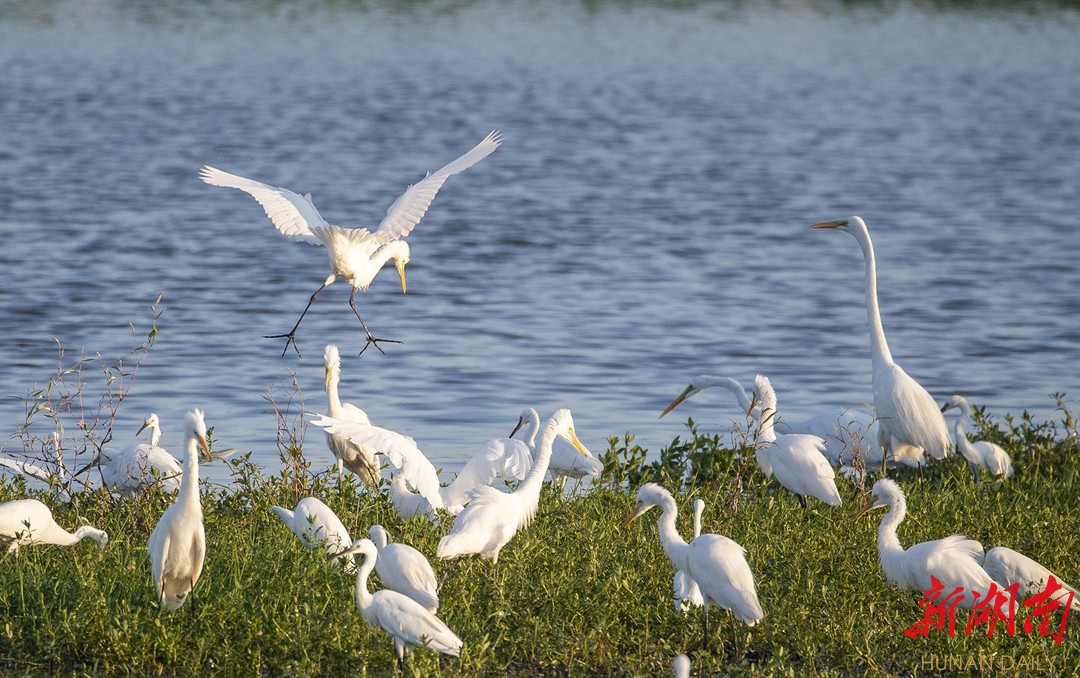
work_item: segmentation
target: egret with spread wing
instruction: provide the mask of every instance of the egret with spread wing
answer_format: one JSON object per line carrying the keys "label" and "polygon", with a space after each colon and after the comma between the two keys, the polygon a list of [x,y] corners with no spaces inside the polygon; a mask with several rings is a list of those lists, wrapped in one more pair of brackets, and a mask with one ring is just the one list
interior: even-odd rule
{"label": "egret with spread wing", "polygon": [[357,291],[365,291],[384,264],[393,259],[401,281],[403,294],[406,290],[405,268],[410,256],[406,238],[426,213],[435,196],[449,177],[472,166],[496,150],[503,139],[498,132],[492,132],[473,149],[413,185],[392,204],[377,229],[371,233],[365,228],[348,228],[332,225],[325,221],[314,206],[310,194],[302,196],[286,189],[271,186],[208,166],[201,168],[200,177],[207,184],[241,190],[256,198],[278,231],[293,240],[327,247],[332,272],[312,295],[295,325],[288,333],[268,336],[268,338],[288,338],[282,356],[291,344],[300,356],[295,337],[298,327],[319,293],[339,277],[344,278],[352,287],[349,304],[367,334],[367,346],[373,344],[381,351],[379,341],[399,342],[376,338],[370,331],[357,310],[354,299]]}

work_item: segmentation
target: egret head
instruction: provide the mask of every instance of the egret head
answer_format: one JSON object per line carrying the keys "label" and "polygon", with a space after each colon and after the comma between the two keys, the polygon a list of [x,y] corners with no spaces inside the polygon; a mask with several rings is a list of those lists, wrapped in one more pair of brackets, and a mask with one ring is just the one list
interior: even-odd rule
{"label": "egret head", "polygon": [[847,232],[853,235],[860,231],[866,233],[867,229],[864,221],[858,216],[852,216],[846,219],[817,223],[810,226],[811,229],[832,229]]}
{"label": "egret head", "polygon": [[158,416],[154,413],[151,413],[144,422],[136,434],[137,436],[147,429],[155,429],[160,430],[160,425]]}
{"label": "egret head", "polygon": [[655,506],[664,506],[674,501],[670,493],[663,487],[655,483],[646,483],[640,487],[636,495],[635,507],[633,511],[624,522],[622,526],[625,530],[635,520],[642,515]]}
{"label": "egret head", "polygon": [[198,409],[194,409],[188,412],[185,419],[190,436],[194,438],[197,444],[197,449],[203,453],[207,459],[211,459],[207,435],[207,430],[204,419],[204,413]]}
{"label": "egret head", "polygon": [[334,560],[359,553],[370,560],[376,559],[378,551],[375,544],[369,538],[359,538],[349,547],[340,552],[329,555],[329,560]]}
{"label": "egret head", "polygon": [[406,283],[405,268],[406,264],[410,261],[410,249],[408,243],[402,238],[391,243],[391,255],[390,257],[393,261],[401,282],[403,294],[406,294],[407,287]]}
{"label": "egret head", "polygon": [[941,412],[945,412],[951,409],[958,408],[963,410],[969,407],[967,400],[962,396],[958,395],[954,395],[942,405]]}
{"label": "egret head", "polygon": [[329,390],[332,379],[338,377],[340,373],[340,362],[339,351],[336,345],[326,345],[324,352],[324,362],[325,368],[324,389]]}
{"label": "egret head", "polygon": [[564,408],[556,411],[552,416],[550,422],[556,426],[556,435],[573,445],[580,455],[588,457],[590,454],[578,438],[575,431],[573,419],[570,410]]}
{"label": "egret head", "polygon": [[769,379],[763,375],[756,375],[754,381],[751,398],[751,406],[747,414],[748,417],[754,408],[761,408],[763,416],[768,417],[770,412],[775,414],[777,403],[776,395]]}
{"label": "egret head", "polygon": [[673,400],[661,414],[660,419],[688,399],[701,391],[703,389],[691,383]]}
{"label": "egret head", "polygon": [[513,438],[519,432],[523,431],[530,432],[539,422],[539,417],[534,408],[526,408],[519,416],[519,421],[508,437]]}
{"label": "egret head", "polygon": [[891,508],[905,504],[903,491],[895,481],[887,478],[883,478],[875,483],[871,492],[871,497],[859,510],[855,516],[856,520],[874,509],[885,507]]}

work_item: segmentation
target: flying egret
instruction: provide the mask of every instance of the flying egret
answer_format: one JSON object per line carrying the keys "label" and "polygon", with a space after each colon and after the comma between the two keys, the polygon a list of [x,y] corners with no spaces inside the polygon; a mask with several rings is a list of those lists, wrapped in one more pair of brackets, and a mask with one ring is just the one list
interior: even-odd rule
{"label": "flying egret", "polygon": [[[326,432],[327,443],[336,459],[339,483],[343,480],[343,466],[347,468],[369,486],[373,487],[377,486],[381,477],[379,464],[376,458],[377,451],[369,447],[357,445],[342,436]],[[341,363],[338,348],[334,345],[326,345],[324,353],[325,375],[324,384],[328,400],[328,412],[331,417],[357,422],[366,425],[371,424],[368,416],[363,410],[350,403],[341,403],[338,390]],[[342,544],[343,549],[348,544]]]}
{"label": "flying egret", "polygon": [[989,549],[982,561],[983,570],[1001,587],[1006,588],[1018,582],[1017,596],[1024,596],[1038,594],[1046,590],[1051,575],[1061,587],[1051,598],[1063,606],[1069,604],[1069,597],[1072,597],[1071,608],[1080,612],[1080,594],[1072,587],[1068,585],[1042,565],[1030,558],[1012,549],[1000,546]]}
{"label": "flying egret", "polygon": [[411,255],[405,239],[426,213],[435,196],[449,177],[470,167],[496,150],[502,142],[502,136],[495,130],[470,151],[411,186],[392,204],[376,230],[370,233],[366,228],[347,228],[332,225],[325,221],[314,206],[310,194],[301,196],[286,189],[271,186],[208,166],[202,168],[200,178],[210,185],[238,189],[247,193],[256,199],[277,229],[284,235],[294,240],[327,247],[332,272],[314,293],[293,328],[287,334],[271,335],[266,338],[287,338],[282,357],[291,343],[299,356],[295,333],[318,294],[340,276],[353,287],[348,302],[367,335],[366,347],[373,344],[381,351],[379,341],[399,342],[377,338],[370,331],[357,310],[354,299],[357,291],[365,291],[384,264],[391,259],[395,262],[404,294],[406,290],[405,267]]}
{"label": "flying egret", "polygon": [[434,571],[426,557],[419,551],[410,545],[390,542],[388,532],[381,525],[375,524],[369,530],[369,535],[378,550],[378,557],[375,563],[375,567],[385,588],[399,592],[420,603],[425,609],[434,614],[439,607],[438,584]]}
{"label": "flying egret", "polygon": [[[698,585],[687,573],[680,569],[675,572],[673,579],[674,604],[676,611],[686,613],[692,607],[701,607],[705,605]],[[700,536],[702,514],[706,503],[701,499],[695,499],[693,505],[693,538],[695,539]]]}
{"label": "flying egret", "polygon": [[368,578],[377,561],[378,549],[370,539],[361,538],[338,556],[357,554],[364,556],[357,572],[355,598],[357,607],[370,626],[382,628],[394,638],[399,665],[403,663],[405,649],[412,645],[426,646],[441,653],[458,657],[463,643],[441,620],[407,595],[390,589],[384,589],[371,593],[367,587]]}
{"label": "flying egret", "polygon": [[946,538],[918,543],[905,550],[898,539],[897,528],[906,516],[906,501],[903,491],[895,481],[886,478],[877,481],[872,488],[873,501],[868,501],[856,514],[856,519],[876,508],[886,507],[890,510],[881,520],[877,534],[879,561],[887,580],[902,588],[925,592],[932,589],[931,576],[936,577],[944,588],[945,597],[958,588],[962,589],[962,595],[955,599],[960,607],[972,607],[978,598],[985,596],[992,582],[990,575],[979,564],[983,559],[983,547],[979,542],[960,535],[952,535]]}
{"label": "flying egret", "polygon": [[[842,465],[845,459],[850,461],[856,445],[860,446],[863,462],[880,465],[882,458],[881,448],[877,442],[878,424],[870,413],[851,407],[839,407],[820,412],[802,420],[791,419],[784,416],[774,415],[774,429],[779,434],[806,434],[818,436],[826,442],[825,456],[835,465]],[[700,375],[695,377],[682,393],[663,411],[662,417],[688,399],[709,388],[719,386],[725,388],[734,394],[742,411],[747,413],[751,408],[750,399],[740,382],[729,378],[707,375]]]}
{"label": "flying egret", "polygon": [[870,328],[872,367],[873,405],[879,423],[879,443],[885,454],[907,464],[920,463],[924,451],[937,460],[948,456],[951,441],[945,421],[935,401],[923,387],[894,362],[883,329],[877,296],[876,264],[872,242],[864,221],[857,215],[849,219],[814,224],[809,228],[841,230],[853,236],[862,248],[866,270],[865,282],[867,311]]}
{"label": "flying egret", "polygon": [[660,542],[669,560],[676,570],[686,572],[699,586],[705,605],[705,632],[703,644],[708,645],[708,605],[711,604],[730,612],[750,628],[763,619],[764,613],[758,599],[753,575],[745,557],[745,549],[730,538],[712,533],[701,534],[688,544],[679,534],[676,527],[677,505],[670,492],[658,484],[646,483],[637,492],[635,509],[623,524],[624,530],[636,519],[655,506],[662,508],[658,521]]}
{"label": "flying egret", "polygon": [[440,540],[437,551],[438,558],[447,559],[467,555],[478,554],[497,563],[500,550],[511,540],[518,530],[527,527],[537,511],[542,484],[552,453],[552,445],[557,436],[570,442],[583,456],[586,451],[575,433],[573,417],[568,409],[559,409],[551,417],[540,432],[537,457],[525,478],[513,492],[504,492],[490,486],[476,487],[471,494],[471,501],[457,517],[449,534]]}
{"label": "flying egret", "polygon": [[[603,472],[603,463],[597,459],[586,448],[584,456],[561,438],[555,439],[548,469],[554,483],[563,488],[568,478],[597,477]],[[526,408],[521,414],[517,425],[510,435],[511,439],[520,432],[535,458],[536,452],[536,437],[540,429],[540,417],[534,408]]]}
{"label": "flying egret", "polygon": [[[347,548],[353,543],[345,526],[332,509],[316,497],[310,496],[300,499],[293,511],[277,506],[270,506],[271,510],[300,540],[309,549],[323,548],[330,554],[336,554]],[[340,561],[334,560],[334,565],[343,566],[348,573],[354,570],[351,557]]]}
{"label": "flying egret", "polygon": [[[170,610],[179,609],[196,584],[201,574],[206,549],[205,534],[199,490],[198,457],[200,449],[209,457],[209,448],[206,438],[206,428],[202,410],[194,409],[186,414],[185,451],[184,469],[176,502],[166,510],[149,537],[148,547],[156,593],[161,604]],[[192,609],[196,605],[192,595]]]}
{"label": "flying egret", "polygon": [[1013,474],[1011,459],[1004,449],[995,443],[988,441],[977,441],[973,443],[967,438],[965,429],[966,423],[971,417],[971,408],[967,400],[963,396],[954,395],[940,408],[943,413],[954,408],[959,408],[961,413],[954,423],[954,436],[958,450],[965,459],[972,474],[978,478],[980,470],[984,470],[999,478],[1011,478]]}
{"label": "flying egret", "polygon": [[94,539],[103,548],[108,542],[108,534],[87,524],[77,528],[73,534],[56,524],[49,507],[37,499],[21,499],[0,504],[0,538],[11,540],[6,553],[17,554],[21,546],[39,543],[71,546],[86,538]]}

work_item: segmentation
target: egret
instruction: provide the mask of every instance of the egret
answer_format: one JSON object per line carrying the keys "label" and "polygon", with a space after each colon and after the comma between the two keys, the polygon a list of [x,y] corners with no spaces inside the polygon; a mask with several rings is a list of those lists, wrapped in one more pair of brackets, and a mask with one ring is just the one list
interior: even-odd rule
{"label": "egret", "polygon": [[940,408],[943,413],[954,408],[959,408],[961,413],[954,423],[954,435],[958,451],[965,459],[972,474],[978,478],[980,470],[984,470],[999,478],[1011,478],[1013,474],[1011,459],[1004,449],[991,441],[981,441],[971,442],[967,437],[965,429],[966,423],[971,416],[971,408],[967,400],[963,396],[955,395]]}
{"label": "egret", "polygon": [[[185,451],[184,469],[176,502],[166,510],[150,535],[148,545],[156,593],[161,604],[171,611],[179,609],[196,584],[201,574],[206,548],[204,524],[199,492],[198,455],[200,450],[209,456],[209,448],[206,438],[206,428],[202,410],[194,409],[186,414]],[[192,610],[195,603],[192,595]]]}
{"label": "egret", "polygon": [[[316,497],[310,496],[300,499],[293,511],[277,506],[271,506],[270,510],[299,538],[303,545],[310,549],[324,548],[329,554],[336,554],[353,544],[347,529],[332,509]],[[348,558],[342,561],[335,560],[334,565],[344,565],[344,569],[349,572],[354,571],[352,559]]]}
{"label": "egret", "polygon": [[568,409],[558,409],[540,431],[537,456],[527,475],[513,492],[504,492],[490,486],[476,487],[471,494],[471,501],[457,517],[449,534],[440,540],[437,551],[438,558],[447,559],[467,555],[478,554],[497,563],[499,552],[511,540],[518,530],[527,527],[537,512],[542,483],[552,454],[552,446],[555,438],[560,437],[571,443],[583,456],[586,451],[575,433],[573,417]]}
{"label": "egret", "polygon": [[675,678],[690,678],[691,661],[686,654],[678,654],[673,661],[673,673]]}
{"label": "egret", "polygon": [[[555,439],[548,469],[554,483],[563,488],[568,478],[597,477],[603,470],[603,463],[597,459],[586,448],[584,456],[560,438]],[[540,417],[534,408],[526,408],[521,414],[517,425],[510,435],[511,439],[520,432],[524,437],[524,441],[529,447],[534,458],[536,454],[536,437],[540,429]]]}
{"label": "egret", "polygon": [[1050,577],[1054,578],[1061,587],[1050,598],[1063,606],[1068,605],[1071,596],[1071,608],[1080,611],[1080,594],[1072,587],[1068,585],[1042,565],[1030,558],[1012,549],[1000,546],[989,549],[982,561],[983,570],[1001,587],[1007,588],[1015,583],[1018,584],[1017,596],[1035,595],[1045,591]]}
{"label": "egret", "polygon": [[731,612],[734,617],[751,627],[763,619],[764,613],[758,599],[753,575],[745,556],[745,549],[730,538],[712,533],[701,534],[688,544],[679,534],[676,527],[677,506],[671,494],[659,484],[645,483],[637,492],[635,509],[623,524],[624,530],[636,519],[655,506],[661,507],[661,514],[658,520],[660,541],[669,560],[676,570],[685,572],[698,584],[705,603],[705,632],[703,644],[708,645],[708,608],[710,604]]}
{"label": "egret", "polygon": [[[676,570],[673,580],[674,604],[676,611],[686,613],[692,607],[701,607],[705,605],[698,585],[684,570]],[[702,514],[706,503],[701,499],[695,499],[693,505],[693,536],[695,540],[700,535]]]}
{"label": "egret", "polygon": [[282,357],[291,343],[300,357],[295,335],[299,325],[320,292],[341,276],[352,286],[349,304],[367,335],[366,348],[373,343],[380,352],[379,341],[400,342],[376,338],[370,331],[357,310],[354,299],[357,292],[366,290],[385,263],[393,259],[401,281],[402,291],[406,292],[405,266],[410,258],[409,247],[405,239],[426,213],[435,196],[449,177],[465,170],[495,151],[503,141],[498,131],[493,131],[471,150],[408,188],[388,209],[385,216],[375,231],[370,233],[366,228],[347,228],[332,225],[325,221],[314,206],[310,194],[302,196],[285,189],[271,186],[208,166],[202,168],[200,178],[208,184],[245,191],[258,201],[271,221],[282,234],[296,241],[325,246],[328,250],[331,272],[322,285],[314,292],[293,328],[287,334],[271,335],[266,338],[287,338]]}
{"label": "egret", "polygon": [[388,533],[383,526],[376,524],[369,529],[369,536],[379,552],[374,566],[383,584],[387,588],[401,593],[416,601],[431,613],[435,613],[439,607],[438,584],[434,571],[426,557],[418,550],[406,544],[390,542]]}
{"label": "egret", "polygon": [[885,454],[905,463],[921,463],[923,450],[937,460],[947,456],[951,442],[945,421],[935,401],[923,387],[894,362],[883,329],[877,296],[876,264],[872,242],[864,221],[857,215],[849,219],[814,224],[809,228],[841,230],[853,236],[862,248],[866,270],[865,282],[867,311],[870,329],[872,366],[873,404],[879,423],[879,444]]}
{"label": "egret", "polygon": [[138,444],[124,449],[102,448],[100,465],[102,480],[108,488],[130,497],[154,487],[159,487],[166,492],[174,493],[179,489],[183,470],[180,464],[173,455],[159,445],[161,434],[160,421],[157,414],[151,413],[136,433],[136,437],[146,430],[150,431],[151,438],[149,444]]}
{"label": "egret", "polygon": [[[377,486],[381,477],[379,464],[376,459],[377,451],[369,447],[356,445],[344,437],[326,432],[327,443],[336,458],[339,484],[343,478],[343,466],[347,468],[369,486],[373,487]],[[366,425],[371,424],[368,416],[363,410],[350,403],[341,403],[338,390],[341,363],[338,348],[334,345],[327,345],[324,352],[325,375],[324,384],[328,400],[328,413],[332,418],[353,421]],[[348,544],[342,544],[343,549]]]}
{"label": "egret", "polygon": [[74,545],[85,538],[92,538],[103,548],[108,542],[108,536],[106,532],[88,525],[81,526],[72,534],[56,523],[49,507],[37,499],[21,499],[0,504],[0,538],[11,540],[6,553],[18,555],[19,547],[36,543],[69,546]]}
{"label": "egret", "polygon": [[359,554],[364,557],[357,571],[355,601],[357,607],[369,625],[382,628],[394,638],[399,665],[403,663],[405,649],[412,645],[426,646],[441,653],[458,657],[463,644],[460,638],[449,629],[446,624],[416,601],[404,594],[390,589],[384,589],[371,593],[367,587],[368,578],[377,561],[378,549],[370,539],[362,538],[337,556]]}
{"label": "egret", "polygon": [[805,434],[790,434],[776,436],[773,425],[777,402],[775,393],[768,378],[762,375],[756,375],[754,390],[754,406],[759,409],[759,426],[757,447],[763,449],[778,483],[798,496],[801,506],[806,507],[806,496],[813,496],[832,506],[841,506],[841,498],[835,484],[835,471],[824,455],[825,441],[817,436]]}
{"label": "egret", "polygon": [[868,501],[856,514],[856,519],[876,508],[886,507],[890,510],[881,520],[877,535],[879,562],[887,580],[903,588],[924,592],[932,590],[931,576],[937,578],[943,587],[946,597],[957,588],[962,589],[962,597],[956,598],[958,606],[971,608],[979,597],[984,597],[992,582],[991,576],[978,564],[983,558],[983,547],[979,542],[960,535],[954,535],[941,539],[918,543],[905,550],[898,539],[897,528],[906,516],[906,499],[902,490],[895,481],[886,478],[877,481],[872,488],[873,501]]}

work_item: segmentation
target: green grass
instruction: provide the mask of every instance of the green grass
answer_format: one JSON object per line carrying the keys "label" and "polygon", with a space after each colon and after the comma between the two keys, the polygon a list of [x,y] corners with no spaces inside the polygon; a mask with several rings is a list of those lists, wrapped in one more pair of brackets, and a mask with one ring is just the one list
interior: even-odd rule
{"label": "green grass", "polygon": [[[405,673],[418,676],[495,675],[669,675],[673,655],[690,651],[696,675],[760,672],[767,675],[936,675],[946,661],[1022,661],[1069,676],[1080,666],[1079,619],[1070,618],[1063,645],[1033,634],[949,636],[939,631],[913,641],[902,632],[921,618],[918,592],[900,591],[886,582],[877,562],[876,529],[881,513],[853,522],[859,501],[849,483],[843,486],[844,506],[835,509],[813,501],[809,510],[751,466],[743,467],[737,505],[731,487],[740,466],[717,437],[701,434],[691,425],[688,437],[676,440],[653,461],[628,438],[610,441],[605,477],[593,489],[564,498],[547,487],[535,522],[504,549],[497,565],[474,558],[442,563],[432,556],[452,519],[399,521],[387,500],[348,484],[339,489],[333,474],[313,473],[295,449],[286,470],[270,477],[243,458],[234,464],[237,489],[203,494],[208,550],[204,573],[195,590],[197,611],[161,612],[154,599],[146,547],[148,534],[172,498],[116,499],[102,492],[81,496],[77,509],[46,498],[60,524],[72,529],[84,520],[109,531],[110,541],[104,550],[88,539],[74,547],[30,546],[0,562],[0,674],[385,675],[396,669],[391,637],[366,625],[353,603],[354,578],[328,565],[325,556],[308,550],[268,511],[271,504],[292,507],[300,497],[316,493],[334,509],[358,539],[376,521],[429,556],[443,582],[439,615],[466,642],[459,660],[418,649],[406,657]],[[1018,476],[1008,483],[974,482],[960,459],[930,465],[922,477],[907,469],[897,475],[908,497],[909,516],[899,531],[903,545],[962,532],[989,547],[1005,544],[1029,555],[1074,584],[1080,583],[1080,536],[1075,518],[1080,482],[1072,419],[1064,409],[1064,422],[1036,422],[1027,417],[989,422],[978,412],[979,436],[997,439],[1013,456]],[[705,498],[704,530],[726,535],[745,546],[766,616],[753,630],[738,624],[739,652],[731,645],[731,616],[713,609],[713,647],[702,650],[702,613],[676,614],[671,603],[672,570],[658,542],[655,510],[623,530],[636,485],[651,479],[677,491],[681,532],[688,535],[691,498]],[[16,480],[0,485],[0,501],[36,494]]]}

